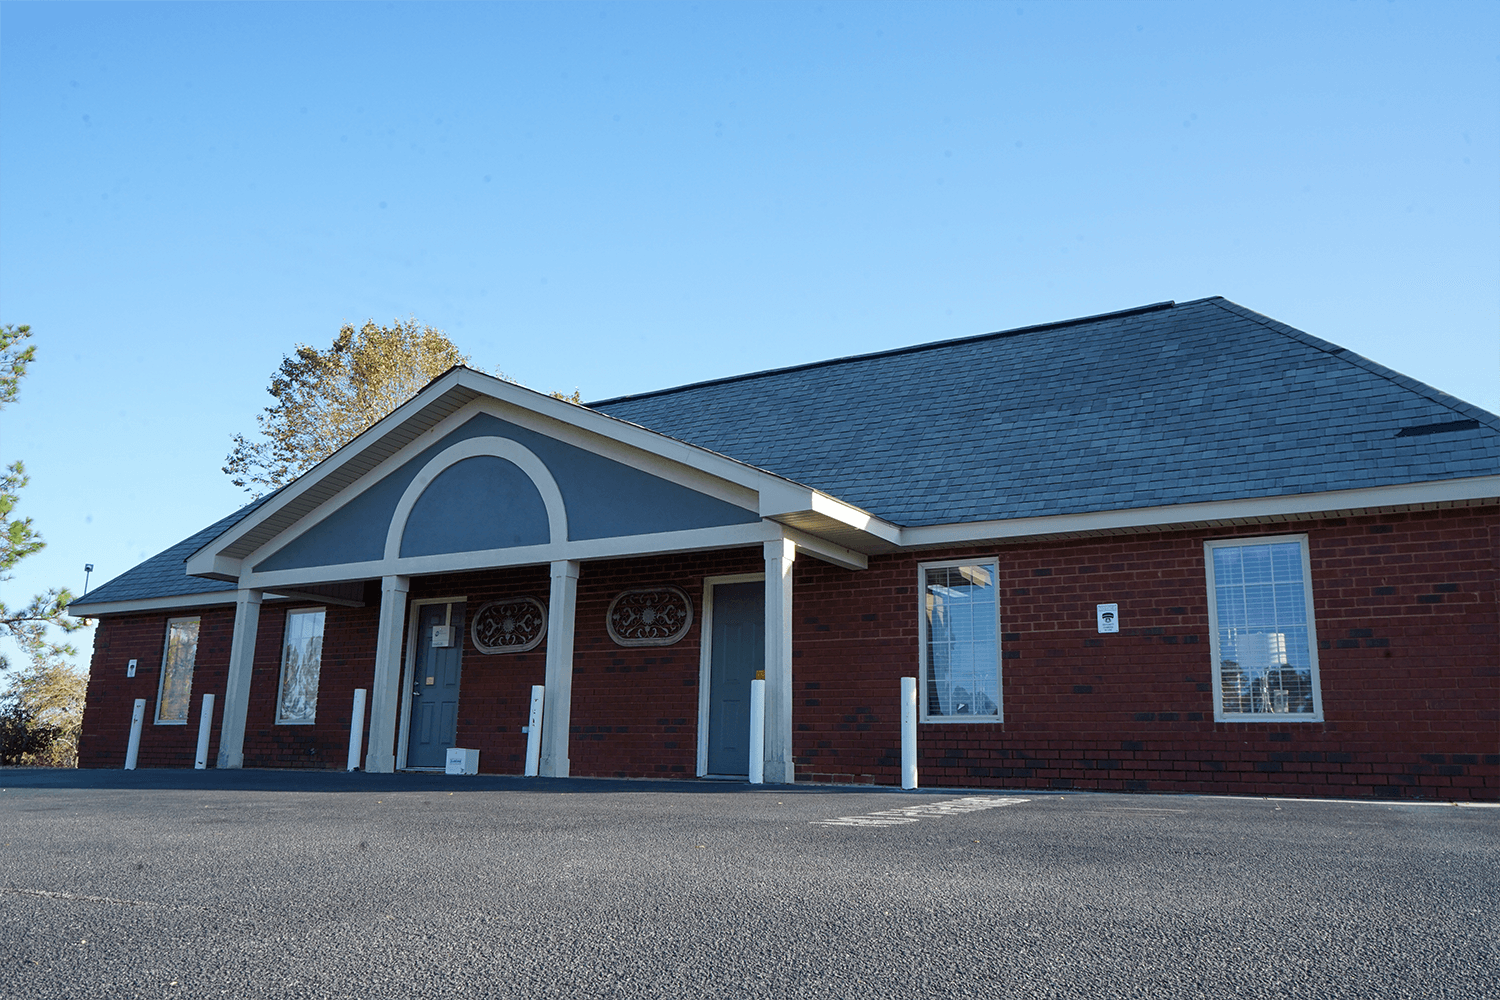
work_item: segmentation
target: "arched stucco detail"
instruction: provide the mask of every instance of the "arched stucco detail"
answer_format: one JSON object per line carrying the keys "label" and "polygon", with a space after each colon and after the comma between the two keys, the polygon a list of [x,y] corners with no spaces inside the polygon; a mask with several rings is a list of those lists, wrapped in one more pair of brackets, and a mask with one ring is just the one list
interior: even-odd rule
{"label": "arched stucco detail", "polygon": [[397,560],[400,556],[401,543],[411,512],[424,491],[445,470],[463,460],[478,457],[496,457],[512,463],[529,478],[539,493],[546,508],[551,544],[557,544],[568,540],[567,514],[561,492],[549,469],[534,452],[514,441],[496,436],[482,436],[460,441],[433,457],[410,482],[395,509],[388,530],[384,552],[386,560]]}

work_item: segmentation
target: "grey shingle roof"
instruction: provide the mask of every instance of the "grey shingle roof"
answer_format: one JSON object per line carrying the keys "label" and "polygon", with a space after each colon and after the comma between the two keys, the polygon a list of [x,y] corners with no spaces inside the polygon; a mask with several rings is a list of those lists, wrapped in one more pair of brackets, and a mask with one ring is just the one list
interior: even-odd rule
{"label": "grey shingle roof", "polygon": [[[1500,418],[1330,343],[1217,297],[770,371],[590,404],[595,409],[822,490],[899,525],[914,526],[1326,491],[1500,474]],[[234,585],[185,576],[185,558],[254,510],[264,499],[243,508],[89,593],[88,604],[226,591]]]}
{"label": "grey shingle roof", "polygon": [[[1500,473],[1500,418],[1333,345],[1224,300],[1212,298],[803,366],[590,404],[603,412],[721,453],[835,495],[897,524],[913,526],[1347,489]],[[1404,427],[1471,422],[1471,429],[1398,437]]]}
{"label": "grey shingle roof", "polygon": [[272,494],[255,501],[146,560],[126,572],[91,590],[73,605],[81,609],[87,605],[104,604],[158,598],[215,593],[237,589],[233,583],[186,576],[184,563],[194,552],[247,516],[270,498]]}

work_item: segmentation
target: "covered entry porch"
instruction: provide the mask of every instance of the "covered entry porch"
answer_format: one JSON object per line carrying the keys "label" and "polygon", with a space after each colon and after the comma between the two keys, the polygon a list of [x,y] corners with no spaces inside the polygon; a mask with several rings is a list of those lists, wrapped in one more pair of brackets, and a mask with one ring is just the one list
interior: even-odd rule
{"label": "covered entry porch", "polygon": [[[453,609],[478,615],[484,600],[525,599],[545,623],[545,637],[526,650],[532,660],[523,672],[546,687],[539,773],[560,778],[574,773],[574,742],[579,728],[579,680],[608,667],[580,662],[608,644],[630,649],[639,643],[611,633],[599,603],[634,588],[677,588],[687,598],[698,620],[664,646],[697,651],[696,706],[684,715],[678,698],[671,719],[688,718],[697,737],[695,773],[721,773],[745,743],[727,736],[748,723],[732,699],[712,695],[717,668],[720,693],[762,671],[766,682],[763,770],[767,781],[792,782],[793,567],[801,556],[857,572],[867,568],[867,553],[895,548],[899,529],[824,494],[721,456],[467,370],[458,368],[190,556],[187,573],[235,583],[234,622],[219,743],[218,766],[242,767],[260,613],[267,594],[331,592],[342,584],[360,586],[371,599],[378,579],[378,622],[369,672],[369,735],[363,766],[374,773],[430,764],[412,749],[432,736],[417,709],[440,673],[424,669],[433,648],[457,649],[451,731],[462,746],[464,727],[512,727],[518,708],[471,697],[463,675],[480,662],[508,659],[466,628],[452,633]],[[588,690],[588,713],[613,709],[626,726],[642,724],[641,705],[624,713],[632,691]],[[422,606],[445,604],[442,642],[435,646],[434,624],[419,620]],[[729,599],[714,631],[714,595],[721,590]],[[684,569],[695,562],[729,567],[719,573]],[[606,761],[593,760],[587,773],[615,773]],[[588,599],[580,609],[580,579]],[[526,578],[521,590],[506,582]]]}

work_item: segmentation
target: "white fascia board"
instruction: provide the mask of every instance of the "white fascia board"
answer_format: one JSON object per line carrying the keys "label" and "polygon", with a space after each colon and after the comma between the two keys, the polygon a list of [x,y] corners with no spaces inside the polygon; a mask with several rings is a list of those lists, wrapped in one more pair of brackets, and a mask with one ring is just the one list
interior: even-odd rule
{"label": "white fascia board", "polygon": [[[83,598],[69,605],[68,612],[72,617],[91,618],[151,611],[167,611],[198,607],[210,607],[235,604],[237,591],[230,590],[196,594],[178,595],[167,597],[96,603],[87,603]],[[289,595],[265,592],[262,599],[266,602],[287,599]],[[347,604],[342,601],[335,602],[323,597],[304,595],[310,600]]]}
{"label": "white fascia board", "polygon": [[892,544],[900,544],[901,528],[863,510],[820,491],[786,480],[778,479],[767,484],[760,492],[760,514],[763,518],[774,519],[811,512],[822,515]]}
{"label": "white fascia board", "polygon": [[[625,441],[624,437],[639,437],[640,427],[606,417],[603,430],[583,428],[584,421],[563,421],[535,410],[496,399],[477,401],[453,415],[467,419],[477,412],[484,412],[516,425],[752,512],[758,509],[757,490],[742,473],[749,468],[701,449],[646,431],[647,444],[679,446],[674,448],[646,447]],[[575,405],[563,403],[570,411],[566,416],[598,418],[603,415]],[[687,453],[672,456],[664,452],[677,452],[686,447]],[[604,432],[624,432],[611,437]],[[769,474],[751,470],[763,478]]]}
{"label": "white fascia board", "polygon": [[886,521],[859,508],[824,493],[813,491],[811,508],[815,513],[822,514],[893,544],[899,543],[901,529],[896,525]]}
{"label": "white fascia board", "polygon": [[565,560],[592,561],[755,546],[783,536],[783,526],[765,521],[748,524],[495,549],[283,570],[261,574],[245,573],[240,586],[253,589],[292,588],[349,580],[491,570],[552,563]]}
{"label": "white fascia board", "polygon": [[782,536],[794,542],[799,552],[805,552],[822,561],[851,570],[860,571],[868,568],[868,557],[864,554],[833,543],[796,529],[784,526],[781,532]]}
{"label": "white fascia board", "polygon": [[166,597],[96,603],[90,603],[84,598],[69,604],[68,613],[75,617],[88,618],[144,611],[175,609],[226,604],[233,605],[236,599],[236,591],[231,590],[197,594],[177,595]]}
{"label": "white fascia board", "polygon": [[1494,499],[1500,496],[1500,475],[1338,491],[1174,505],[1120,510],[902,528],[900,543],[903,547],[922,547],[1048,535],[1159,527],[1200,522],[1252,522],[1261,519],[1313,514],[1346,515],[1366,509]]}
{"label": "white fascia board", "polygon": [[200,549],[186,560],[184,575],[222,580],[228,582],[237,582],[242,572],[241,560],[223,556],[210,552],[206,549]]}
{"label": "white fascia board", "polygon": [[[749,510],[756,510],[755,496],[768,481],[788,482],[781,477],[716,452],[672,438],[628,421],[468,370],[457,372],[461,384],[516,409],[493,413],[501,418],[634,467],[672,479],[675,474],[662,467],[663,472],[642,463],[642,454],[658,456],[685,470],[693,470],[741,487],[745,492],[711,494]],[[679,484],[703,491],[705,481],[691,478]]]}

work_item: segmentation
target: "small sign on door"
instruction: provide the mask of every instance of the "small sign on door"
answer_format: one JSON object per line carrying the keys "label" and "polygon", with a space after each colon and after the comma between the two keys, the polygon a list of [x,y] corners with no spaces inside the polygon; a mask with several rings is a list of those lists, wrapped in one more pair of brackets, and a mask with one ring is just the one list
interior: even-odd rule
{"label": "small sign on door", "polygon": [[1108,604],[1098,604],[1096,608],[1098,633],[1119,633],[1119,617],[1117,604],[1112,603]]}

